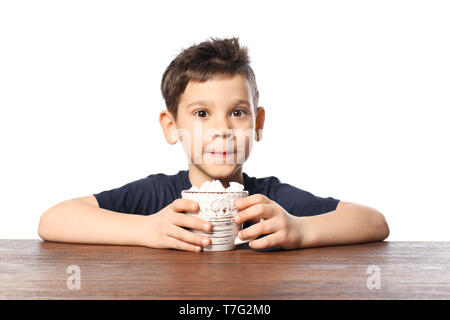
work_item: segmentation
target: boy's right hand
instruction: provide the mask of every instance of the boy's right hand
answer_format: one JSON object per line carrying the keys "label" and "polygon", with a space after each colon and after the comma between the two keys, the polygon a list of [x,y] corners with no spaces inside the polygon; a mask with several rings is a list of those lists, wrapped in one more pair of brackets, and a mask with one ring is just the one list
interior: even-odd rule
{"label": "boy's right hand", "polygon": [[208,246],[211,240],[207,237],[199,235],[189,230],[184,229],[183,227],[194,229],[205,232],[209,232],[212,225],[208,222],[199,218],[182,213],[185,212],[196,212],[200,209],[198,203],[192,200],[179,198],[174,201],[160,211],[154,214],[145,217],[143,227],[142,242],[144,246],[155,248],[170,248],[197,252],[201,251],[201,246]]}

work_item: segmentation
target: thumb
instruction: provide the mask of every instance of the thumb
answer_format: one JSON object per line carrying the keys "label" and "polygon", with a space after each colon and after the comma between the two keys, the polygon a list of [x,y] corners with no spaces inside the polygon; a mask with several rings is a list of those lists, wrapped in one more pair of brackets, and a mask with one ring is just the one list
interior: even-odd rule
{"label": "thumb", "polygon": [[172,209],[177,212],[185,212],[183,211],[192,212],[197,212],[199,208],[198,204],[196,201],[188,199],[184,199],[178,198],[180,199],[176,199],[173,203],[173,207]]}

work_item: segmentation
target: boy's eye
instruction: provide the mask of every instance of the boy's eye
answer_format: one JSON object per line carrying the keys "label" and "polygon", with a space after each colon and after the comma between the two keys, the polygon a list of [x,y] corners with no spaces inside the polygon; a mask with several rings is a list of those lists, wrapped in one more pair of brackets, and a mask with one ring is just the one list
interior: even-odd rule
{"label": "boy's eye", "polygon": [[204,110],[199,110],[197,111],[193,114],[198,115],[202,118],[205,116],[200,116],[200,114],[203,114],[207,112]]}
{"label": "boy's eye", "polygon": [[[243,109],[236,109],[232,111],[232,115],[236,117],[241,117],[241,116],[246,114],[247,112]],[[195,112],[194,111],[194,115],[199,116],[197,117],[204,118],[206,116],[207,112],[208,111],[203,110],[199,110]]]}
{"label": "boy's eye", "polygon": [[245,115],[246,113],[246,111],[242,109],[236,109],[232,111],[232,114],[235,115],[237,114],[238,116],[241,115]]}

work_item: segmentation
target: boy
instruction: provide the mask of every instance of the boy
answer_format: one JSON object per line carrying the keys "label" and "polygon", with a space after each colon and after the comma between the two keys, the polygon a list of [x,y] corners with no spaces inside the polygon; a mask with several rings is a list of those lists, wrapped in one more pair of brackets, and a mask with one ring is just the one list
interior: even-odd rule
{"label": "boy", "polygon": [[181,191],[194,186],[200,188],[204,181],[219,180],[226,189],[232,181],[243,184],[249,195],[235,204],[239,212],[235,215],[235,222],[245,224],[238,236],[242,239],[257,238],[248,244],[252,249],[262,249],[276,246],[287,249],[377,241],[385,239],[389,234],[389,229],[384,217],[380,212],[369,207],[332,198],[322,198],[280,181],[274,176],[259,178],[250,177],[242,171],[242,165],[248,158],[253,141],[261,141],[265,117],[265,108],[258,106],[258,93],[255,76],[250,66],[246,48],[241,48],[237,39],[211,39],[182,51],[168,66],[162,78],[161,89],[167,109],[160,112],[159,120],[166,140],[171,144],[182,143],[189,162],[188,170],[182,170],[173,175],[158,173],[114,189],[87,196],[64,201],[47,210],[41,217],[38,233],[43,240],[54,241],[100,244],[134,245],[195,251],[199,251],[210,243],[210,239],[186,229],[210,231],[211,225],[197,217],[184,214],[198,211],[198,202],[181,198]]}

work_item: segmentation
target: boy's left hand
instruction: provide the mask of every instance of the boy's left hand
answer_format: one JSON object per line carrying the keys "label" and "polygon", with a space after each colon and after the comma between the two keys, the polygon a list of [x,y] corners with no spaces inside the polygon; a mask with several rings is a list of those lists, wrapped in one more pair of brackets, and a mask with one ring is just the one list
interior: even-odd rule
{"label": "boy's left hand", "polygon": [[261,238],[250,241],[249,246],[253,249],[261,249],[276,246],[286,249],[295,249],[300,247],[301,232],[298,218],[290,214],[282,207],[274,201],[261,194],[255,194],[238,200],[236,207],[239,212],[234,215],[235,223],[242,223],[247,220],[260,221],[240,231],[238,235],[240,239],[244,240],[262,235],[263,234],[269,234]]}

